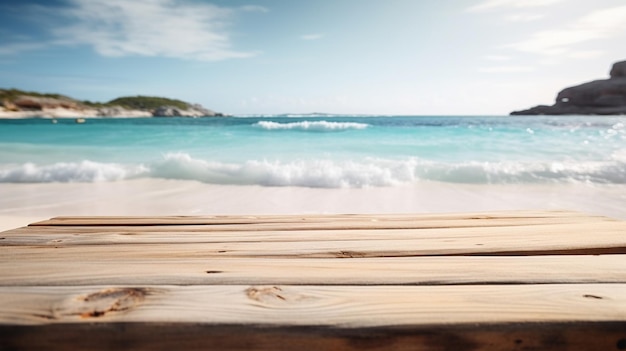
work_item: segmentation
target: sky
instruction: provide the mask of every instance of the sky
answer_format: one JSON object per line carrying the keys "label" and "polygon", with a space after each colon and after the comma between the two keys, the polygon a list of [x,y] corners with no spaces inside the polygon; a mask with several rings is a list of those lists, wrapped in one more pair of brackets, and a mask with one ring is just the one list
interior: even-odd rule
{"label": "sky", "polygon": [[201,104],[207,108],[229,114],[329,113],[346,114],[424,115],[503,115],[539,104],[552,104],[559,89],[596,79],[606,79],[612,63],[626,59],[626,1],[617,0],[212,0],[0,0],[0,87],[62,94],[81,100],[105,102],[121,96],[138,95],[163,96]]}

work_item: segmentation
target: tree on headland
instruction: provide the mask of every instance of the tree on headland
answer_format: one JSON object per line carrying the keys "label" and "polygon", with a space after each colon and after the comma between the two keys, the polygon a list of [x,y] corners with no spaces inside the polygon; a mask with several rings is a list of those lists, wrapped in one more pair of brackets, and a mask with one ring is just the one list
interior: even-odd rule
{"label": "tree on headland", "polygon": [[180,100],[165,98],[161,97],[147,96],[141,96],[137,96],[121,97],[110,101],[106,104],[111,105],[116,105],[131,109],[150,110],[154,110],[160,107],[165,106],[173,106],[177,108],[184,109],[188,109],[190,106],[190,104]]}

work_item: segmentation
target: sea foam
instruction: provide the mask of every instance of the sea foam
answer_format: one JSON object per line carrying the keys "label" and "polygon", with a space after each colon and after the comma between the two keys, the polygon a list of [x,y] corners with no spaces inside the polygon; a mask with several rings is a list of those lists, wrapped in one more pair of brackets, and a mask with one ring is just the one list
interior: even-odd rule
{"label": "sea foam", "polygon": [[393,186],[420,181],[434,181],[452,183],[481,184],[587,183],[596,184],[626,184],[626,150],[615,152],[609,160],[580,162],[574,161],[553,162],[539,161],[464,162],[450,163],[412,158],[393,159],[367,158],[356,160],[310,159],[296,160],[249,160],[241,162],[221,162],[195,158],[186,153],[168,153],[160,160],[138,164],[103,163],[88,161],[73,163],[60,162],[48,165],[38,165],[31,163],[3,167],[0,171],[0,182],[9,183],[84,182],[102,182],[141,178],[191,180],[214,184],[273,186],[290,186],[324,188],[352,188]]}
{"label": "sea foam", "polygon": [[191,179],[209,183],[243,185],[282,186],[292,186],[326,188],[339,188],[377,186],[389,186],[413,180],[411,167],[407,168],[405,162],[356,162],[352,161],[342,162],[324,159],[287,161],[249,160],[242,163],[228,163],[207,161],[193,158],[185,153],[166,154],[164,160],[153,165],[151,169],[151,176],[157,178],[184,179]]}
{"label": "sea foam", "polygon": [[295,130],[314,131],[323,132],[328,131],[357,130],[367,128],[369,125],[365,123],[349,122],[340,122],[318,121],[304,121],[284,123],[269,121],[259,121],[254,126],[267,130]]}
{"label": "sea foam", "polygon": [[61,162],[48,165],[37,165],[33,163],[27,163],[11,167],[0,169],[0,182],[7,183],[36,183],[59,182],[94,182],[115,181],[134,178],[146,173],[146,169],[142,166],[128,166],[112,163],[102,163],[85,160],[81,162]]}

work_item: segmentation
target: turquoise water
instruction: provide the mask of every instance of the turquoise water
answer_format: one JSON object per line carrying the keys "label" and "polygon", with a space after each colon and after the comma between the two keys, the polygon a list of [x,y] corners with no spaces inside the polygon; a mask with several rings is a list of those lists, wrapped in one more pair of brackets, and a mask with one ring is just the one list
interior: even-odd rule
{"label": "turquoise water", "polygon": [[0,120],[0,182],[36,183],[43,182],[96,182],[143,178],[185,179],[217,184],[239,184],[268,186],[345,187],[389,186],[422,181],[487,184],[572,182],[626,184],[626,117],[572,116],[498,117],[388,117],[305,116],[301,117],[157,118],[123,119],[89,119],[83,124],[76,124],[73,119],[58,119],[56,125],[46,119]]}

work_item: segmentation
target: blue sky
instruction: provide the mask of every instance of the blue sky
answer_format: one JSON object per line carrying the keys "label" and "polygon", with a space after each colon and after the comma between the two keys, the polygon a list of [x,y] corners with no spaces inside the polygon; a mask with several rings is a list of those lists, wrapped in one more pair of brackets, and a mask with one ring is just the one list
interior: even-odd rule
{"label": "blue sky", "polygon": [[59,93],[85,100],[104,101],[127,95],[153,95],[177,98],[230,114],[327,112],[331,113],[497,115],[542,103],[551,104],[560,89],[589,80],[607,77],[612,62],[626,60],[626,3],[622,0],[310,0],[21,0],[2,0],[0,4],[0,87]]}

